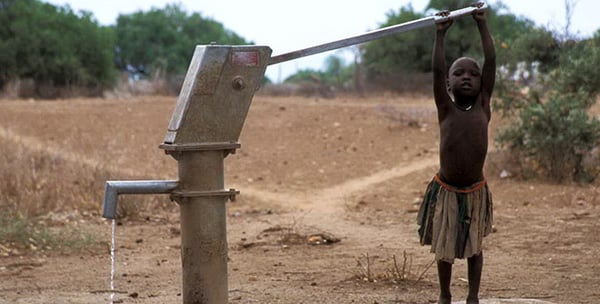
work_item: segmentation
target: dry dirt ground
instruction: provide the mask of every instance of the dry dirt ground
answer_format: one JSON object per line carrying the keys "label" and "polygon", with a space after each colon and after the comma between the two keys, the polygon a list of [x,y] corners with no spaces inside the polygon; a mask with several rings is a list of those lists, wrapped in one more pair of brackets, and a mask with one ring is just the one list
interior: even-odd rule
{"label": "dry dirt ground", "polygon": [[[416,235],[415,212],[426,185],[437,169],[438,137],[435,110],[429,98],[416,96],[382,96],[365,99],[339,97],[334,99],[296,98],[254,97],[241,138],[242,148],[225,159],[225,185],[242,191],[236,201],[227,205],[229,256],[229,303],[434,303],[437,298],[437,279],[429,248],[420,246]],[[498,177],[504,168],[495,152],[490,152],[486,170],[495,205],[495,232],[484,240],[485,263],[480,297],[488,299],[528,298],[555,303],[600,303],[600,205],[596,186],[560,185]],[[0,135],[84,166],[101,166],[110,171],[112,179],[175,179],[177,163],[156,146],[162,142],[176,99],[171,97],[149,97],[129,100],[88,99],[56,101],[0,101]],[[116,231],[116,303],[182,303],[178,207],[174,205],[169,208],[142,211],[141,220],[122,219]],[[94,246],[100,248],[72,253],[25,253],[0,255],[0,303],[109,303],[110,257],[106,246]],[[98,243],[110,244],[110,223],[99,216],[101,203],[97,201],[98,209],[86,215],[77,214],[66,224],[93,231]],[[459,260],[455,265],[452,287],[455,300],[464,300],[467,287],[465,261]],[[337,238],[339,242],[328,245],[310,245],[306,239],[314,233]],[[103,181],[99,181],[97,191],[103,192]]]}

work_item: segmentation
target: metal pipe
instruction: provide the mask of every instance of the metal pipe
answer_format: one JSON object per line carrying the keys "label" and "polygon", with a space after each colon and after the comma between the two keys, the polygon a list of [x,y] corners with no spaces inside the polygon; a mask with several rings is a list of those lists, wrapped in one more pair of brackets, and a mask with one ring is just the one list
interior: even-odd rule
{"label": "metal pipe", "polygon": [[[181,231],[182,285],[182,296],[184,304],[228,304],[227,238],[226,233],[226,202],[229,196],[221,193],[224,186],[224,151],[187,151],[177,156],[181,196],[174,196],[180,205]],[[185,195],[192,192],[215,193],[207,196]]]}
{"label": "metal pipe", "polygon": [[115,219],[116,215],[118,195],[123,194],[166,194],[170,193],[178,187],[179,182],[174,180],[129,180],[125,181],[107,181],[106,183],[104,200],[103,205],[103,217],[109,219]]}
{"label": "metal pipe", "polygon": [[448,16],[444,17],[440,16],[431,16],[375,30],[362,34],[318,45],[311,47],[290,52],[274,56],[270,58],[268,65],[275,64],[303,57],[341,48],[366,42],[382,38],[393,34],[410,31],[416,29],[430,26],[448,19],[454,19],[471,14],[476,11],[484,10],[489,7],[485,4],[481,8],[473,7],[464,8],[450,12]]}

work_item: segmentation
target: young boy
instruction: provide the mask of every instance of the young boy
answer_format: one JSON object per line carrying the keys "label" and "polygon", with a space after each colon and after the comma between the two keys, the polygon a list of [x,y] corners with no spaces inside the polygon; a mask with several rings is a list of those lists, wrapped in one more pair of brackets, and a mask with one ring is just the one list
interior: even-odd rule
{"label": "young boy", "polygon": [[[495,80],[495,52],[492,39],[487,28],[485,11],[475,11],[473,17],[477,24],[482,42],[485,60],[482,69],[473,58],[461,57],[451,65],[447,78],[444,45],[444,36],[453,21],[449,20],[438,23],[433,56],[433,89],[440,130],[440,169],[427,188],[418,216],[420,241],[422,245],[431,245],[431,251],[436,256],[440,289],[439,303],[451,303],[450,285],[452,273],[452,264],[455,258],[467,258],[468,268],[469,291],[466,303],[471,304],[479,303],[478,296],[483,262],[482,239],[491,232],[493,216],[492,198],[483,175],[483,169],[488,147],[488,125],[491,117],[490,100]],[[447,16],[449,12],[441,12],[440,16]]]}

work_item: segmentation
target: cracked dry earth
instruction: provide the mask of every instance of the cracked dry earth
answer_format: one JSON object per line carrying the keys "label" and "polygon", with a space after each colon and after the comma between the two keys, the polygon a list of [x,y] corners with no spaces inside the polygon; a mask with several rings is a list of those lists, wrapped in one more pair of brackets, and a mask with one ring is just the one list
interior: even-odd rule
{"label": "cracked dry earth", "polygon": [[[229,303],[435,303],[437,296],[437,274],[427,247],[421,247],[417,241],[415,219],[419,201],[427,183],[437,170],[438,136],[435,109],[429,96],[382,96],[366,98],[339,97],[334,99],[255,97],[242,131],[240,150],[225,159],[225,184],[241,191],[236,201],[228,203],[229,281]],[[596,186],[560,185],[498,177],[504,168],[499,153],[490,152],[486,169],[495,204],[495,232],[484,240],[485,262],[481,293],[482,303],[600,303],[600,267],[597,257],[600,252],[600,205]],[[101,167],[109,171],[111,179],[173,179],[177,177],[176,162],[157,148],[163,138],[176,99],[171,97],[142,97],[127,100],[87,99],[48,101],[0,100],[0,136],[84,167]],[[100,246],[74,253],[28,253],[0,256],[0,303],[109,303],[110,257],[105,245],[110,242],[110,223],[100,218],[98,200],[96,209],[77,215],[78,229],[92,230]],[[141,208],[140,217],[120,220],[116,233],[116,303],[181,303],[180,235],[178,207],[171,203],[167,208]],[[457,301],[465,298],[467,286],[465,261],[456,261],[452,289]],[[494,118],[491,133],[492,137],[500,123]],[[102,197],[103,181],[98,181],[98,197]],[[141,198],[156,207],[156,198]]]}

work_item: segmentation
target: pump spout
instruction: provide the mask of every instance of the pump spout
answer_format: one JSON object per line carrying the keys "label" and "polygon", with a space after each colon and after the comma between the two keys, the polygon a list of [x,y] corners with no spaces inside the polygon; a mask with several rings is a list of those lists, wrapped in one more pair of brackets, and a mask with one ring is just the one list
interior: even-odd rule
{"label": "pump spout", "polygon": [[175,180],[129,180],[125,181],[106,181],[105,194],[103,205],[103,217],[109,219],[115,219],[116,215],[118,195],[123,194],[166,194],[170,193],[178,187],[179,182]]}

